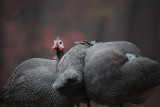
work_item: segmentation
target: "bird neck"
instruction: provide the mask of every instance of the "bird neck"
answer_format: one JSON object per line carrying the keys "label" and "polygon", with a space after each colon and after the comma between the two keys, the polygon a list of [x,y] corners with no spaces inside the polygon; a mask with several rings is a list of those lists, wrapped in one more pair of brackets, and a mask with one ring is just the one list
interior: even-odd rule
{"label": "bird neck", "polygon": [[57,53],[56,51],[56,54],[58,58],[59,61],[64,54],[64,51],[58,50],[60,49],[56,49]]}

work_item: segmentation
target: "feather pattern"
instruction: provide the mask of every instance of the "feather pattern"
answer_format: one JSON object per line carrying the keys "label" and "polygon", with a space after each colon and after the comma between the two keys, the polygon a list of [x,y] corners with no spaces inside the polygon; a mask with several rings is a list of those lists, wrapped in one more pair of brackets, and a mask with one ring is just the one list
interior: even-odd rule
{"label": "feather pattern", "polygon": [[74,103],[74,101],[69,98],[62,95],[51,87],[52,85],[55,81],[56,68],[57,62],[56,60],[51,60],[39,58],[34,58],[23,62],[17,67],[8,81],[7,85],[5,86],[0,98],[1,102],[9,106],[20,107],[22,106],[27,107],[51,107],[49,106],[56,107],[73,107]]}
{"label": "feather pattern", "polygon": [[73,97],[77,99],[81,99],[84,100],[86,99],[85,103],[88,99],[84,94],[83,85],[82,83],[83,79],[83,74],[84,64],[85,66],[84,60],[86,53],[86,49],[93,45],[90,42],[86,41],[82,41],[80,42],[76,42],[77,45],[72,48],[63,56],[58,65],[58,73],[56,78],[56,82],[53,84],[53,88],[58,90],[61,93],[68,96]]}
{"label": "feather pattern", "polygon": [[117,106],[121,106],[126,102],[131,102],[136,104],[140,104],[145,102],[147,98],[151,95],[152,91],[154,91],[154,88],[160,85],[160,79],[159,63],[157,62],[144,57],[141,57],[141,53],[139,49],[133,44],[128,42],[122,41],[116,41],[118,42],[113,42],[97,43],[93,46],[87,49],[85,60],[84,77],[84,82],[87,95],[94,101],[97,103],[104,105],[108,105],[111,107]]}

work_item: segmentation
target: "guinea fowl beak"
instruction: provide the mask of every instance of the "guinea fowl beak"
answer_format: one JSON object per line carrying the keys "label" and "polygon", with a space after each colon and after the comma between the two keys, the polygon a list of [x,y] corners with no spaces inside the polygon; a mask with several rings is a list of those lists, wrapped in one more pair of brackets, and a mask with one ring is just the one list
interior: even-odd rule
{"label": "guinea fowl beak", "polygon": [[60,47],[59,46],[58,42],[54,41],[52,49],[53,53],[54,52],[56,48]]}

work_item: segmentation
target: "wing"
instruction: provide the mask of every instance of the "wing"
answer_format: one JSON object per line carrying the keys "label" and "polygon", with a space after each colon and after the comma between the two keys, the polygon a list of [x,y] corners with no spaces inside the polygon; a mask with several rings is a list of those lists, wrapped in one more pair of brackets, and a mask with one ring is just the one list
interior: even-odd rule
{"label": "wing", "polygon": [[89,49],[87,51],[85,59],[84,77],[84,81],[87,93],[88,93],[91,98],[92,96],[92,100],[97,101],[97,96],[100,96],[100,94],[104,89],[106,87],[102,87],[105,86],[114,82],[116,78],[118,78],[120,74],[119,68],[125,63],[128,61],[127,57],[122,53],[118,51],[113,48],[109,47],[105,48],[96,49],[96,51],[94,51],[91,48],[95,47],[94,46]]}
{"label": "wing", "polygon": [[81,86],[82,79],[82,75],[78,74],[76,70],[75,71],[72,67],[67,69],[66,69],[64,73],[60,74],[56,80],[56,82],[54,83],[52,87],[62,94],[68,96],[72,97],[81,93],[78,93],[82,91],[82,84]]}
{"label": "wing", "polygon": [[81,43],[72,48],[63,56],[58,65],[58,73],[56,78],[56,82],[53,84],[53,88],[57,90],[63,94],[67,95],[68,96],[75,96],[79,95],[83,91],[82,88],[83,72],[84,64],[84,60],[86,49],[89,46]]}

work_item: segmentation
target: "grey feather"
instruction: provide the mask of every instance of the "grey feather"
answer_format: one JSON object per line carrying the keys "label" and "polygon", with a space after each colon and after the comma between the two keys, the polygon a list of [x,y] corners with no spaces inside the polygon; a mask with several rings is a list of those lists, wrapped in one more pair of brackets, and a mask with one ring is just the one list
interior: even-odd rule
{"label": "grey feather", "polygon": [[62,94],[67,96],[76,98],[77,99],[81,99],[85,101],[83,102],[87,102],[88,100],[89,99],[85,96],[83,82],[83,74],[84,64],[85,66],[84,60],[86,53],[87,48],[91,46],[90,42],[86,41],[81,41],[83,42],[79,42],[75,43],[78,44],[72,48],[63,56],[58,65],[58,73],[56,78],[56,82],[53,84],[53,88],[57,90]]}
{"label": "grey feather", "polygon": [[[116,42],[97,43],[93,46],[87,49],[85,60],[84,78],[84,82],[87,95],[94,101],[103,105],[109,105],[110,107],[123,105],[123,103],[128,102],[130,102],[138,104],[144,103],[147,98],[151,95],[152,89],[160,85],[160,79],[159,63],[150,59],[141,57],[141,53],[139,49],[133,44],[128,42],[123,41],[119,41],[117,42]],[[133,58],[130,59],[128,55]]]}
{"label": "grey feather", "polygon": [[[100,92],[101,91],[105,91],[104,88],[98,86],[104,86],[113,82],[121,75],[120,68],[121,66],[129,60],[129,57],[125,56],[126,53],[129,53],[129,55],[138,56],[142,55],[141,54],[140,50],[133,44],[128,42],[122,41],[101,43],[93,42],[84,41],[80,42],[76,42],[77,46],[74,47],[63,56],[59,63],[58,68],[58,74],[56,78],[56,82],[53,84],[53,88],[57,90],[64,95],[72,97],[81,98],[86,98],[85,94],[87,90],[87,95],[92,98],[92,100],[102,104],[106,104],[102,101],[100,100],[103,99],[103,98]],[[101,88],[102,90],[99,89]]]}
{"label": "grey feather", "polygon": [[111,48],[121,52],[125,54],[126,53],[134,54],[136,56],[141,56],[142,55],[139,48],[135,45],[132,43],[125,41],[115,41],[111,42],[102,42],[94,44],[94,46],[90,48],[93,48],[88,50],[91,51],[95,51],[95,49],[106,48],[107,47],[111,47]]}
{"label": "grey feather", "polygon": [[27,107],[71,107],[75,104],[74,101],[69,98],[62,95],[51,87],[52,85],[55,81],[56,68],[57,62],[56,60],[52,60],[37,58],[33,58],[35,59],[30,59],[22,63],[17,67],[8,81],[7,85],[5,86],[3,91],[1,94],[0,101],[4,104],[9,105],[7,106],[22,107],[20,106]]}

